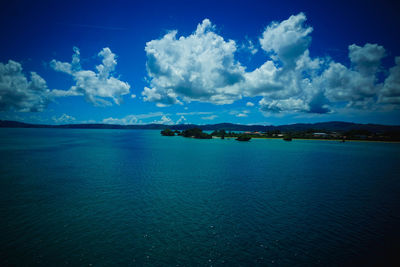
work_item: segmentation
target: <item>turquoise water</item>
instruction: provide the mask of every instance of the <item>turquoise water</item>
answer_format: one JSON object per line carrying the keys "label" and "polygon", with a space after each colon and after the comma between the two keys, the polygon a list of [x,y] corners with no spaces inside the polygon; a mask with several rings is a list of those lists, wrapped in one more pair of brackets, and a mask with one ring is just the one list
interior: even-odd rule
{"label": "turquoise water", "polygon": [[23,129],[0,129],[0,236],[1,242],[0,265],[40,265],[44,266],[77,265],[218,266],[307,265],[335,265],[382,262],[395,253],[400,237],[400,144],[303,140],[291,141],[254,139],[249,142],[239,142],[227,139],[200,140],[177,137],[161,137],[158,131],[122,130]]}

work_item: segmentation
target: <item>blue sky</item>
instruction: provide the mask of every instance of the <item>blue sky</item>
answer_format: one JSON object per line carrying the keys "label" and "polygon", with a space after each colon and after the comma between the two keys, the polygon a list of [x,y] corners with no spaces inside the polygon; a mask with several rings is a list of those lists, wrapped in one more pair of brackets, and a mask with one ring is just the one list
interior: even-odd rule
{"label": "blue sky", "polygon": [[3,5],[0,14],[0,119],[53,124],[90,122],[128,124],[153,123],[190,123],[203,124],[225,122],[248,124],[280,124],[337,120],[367,123],[400,124],[400,38],[397,37],[400,21],[395,4],[381,1],[334,1],[322,4],[318,1],[246,1],[17,1]]}

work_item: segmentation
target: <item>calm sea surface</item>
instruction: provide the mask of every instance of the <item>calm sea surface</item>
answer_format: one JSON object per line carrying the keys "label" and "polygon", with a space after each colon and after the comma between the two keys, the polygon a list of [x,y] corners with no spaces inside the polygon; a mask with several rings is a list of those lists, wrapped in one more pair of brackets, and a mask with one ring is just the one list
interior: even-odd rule
{"label": "calm sea surface", "polygon": [[396,253],[400,238],[400,144],[303,140],[288,142],[280,140],[253,140],[245,142],[224,139],[202,140],[160,136],[159,131],[120,130],[30,129],[0,129],[0,265],[40,265],[44,266],[79,265],[215,266],[312,265],[339,265],[361,263],[382,263]]}

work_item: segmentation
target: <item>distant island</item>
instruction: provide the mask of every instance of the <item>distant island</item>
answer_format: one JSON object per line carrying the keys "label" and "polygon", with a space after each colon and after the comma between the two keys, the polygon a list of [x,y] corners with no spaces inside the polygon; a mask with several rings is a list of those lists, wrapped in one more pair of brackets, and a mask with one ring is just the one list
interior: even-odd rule
{"label": "distant island", "polygon": [[204,132],[199,128],[193,128],[181,131],[177,130],[174,131],[168,128],[166,129],[161,131],[161,135],[166,136],[176,136],[174,135],[199,139],[211,139],[214,137],[221,137],[219,138],[223,139],[226,137],[234,137],[239,141],[248,141],[252,138],[250,136],[245,134],[239,133],[234,133],[232,132],[226,133],[225,130],[215,131],[210,134]]}
{"label": "distant island", "polygon": [[[289,140],[296,139],[316,139],[339,140],[356,140],[379,141],[400,141],[400,125],[361,124],[337,121],[316,123],[301,123],[277,126],[271,125],[245,125],[228,123],[210,124],[205,125],[183,124],[174,125],[154,124],[130,125],[106,124],[71,124],[57,125],[35,124],[24,123],[15,121],[0,120],[0,128],[50,128],[73,129],[142,129],[161,130],[165,131],[167,128],[172,132],[166,132],[166,135],[178,135],[180,130],[183,136],[197,136],[202,139],[209,139],[209,135],[222,138],[229,137],[233,137],[238,138],[239,134],[243,134],[253,138],[277,138]],[[210,135],[202,131],[213,131]]]}
{"label": "distant island", "polygon": [[[368,133],[358,130],[349,131],[340,133],[336,132],[314,132],[313,130],[303,131],[293,131],[282,133],[278,130],[274,131],[262,132],[257,131],[249,132],[250,131],[242,132],[236,132],[221,130],[216,130],[209,134],[204,132],[199,128],[193,128],[181,131],[177,130],[172,130],[167,128],[161,131],[161,135],[166,136],[178,136],[189,137],[199,139],[204,139],[219,138],[223,139],[228,138],[234,138],[238,141],[248,141],[254,138],[269,138],[282,139],[285,141],[292,141],[294,138],[299,139],[314,139],[337,140],[344,142],[348,140],[383,141],[400,141],[398,133],[390,135],[391,134],[372,135]],[[364,133],[364,135],[360,135],[360,133]]]}
{"label": "distant island", "polygon": [[177,130],[174,131],[168,128],[166,129],[161,131],[161,135],[166,136],[173,136],[177,135],[185,137],[189,137],[199,139],[211,139],[212,137],[213,136],[204,132],[199,128],[193,128],[185,130],[184,130],[181,132]]}

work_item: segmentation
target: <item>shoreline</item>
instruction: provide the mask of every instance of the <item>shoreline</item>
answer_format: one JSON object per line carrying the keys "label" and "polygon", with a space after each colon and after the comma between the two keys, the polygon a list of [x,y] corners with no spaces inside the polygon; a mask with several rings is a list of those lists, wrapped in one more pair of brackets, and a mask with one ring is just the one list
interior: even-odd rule
{"label": "shoreline", "polygon": [[[352,139],[347,140],[346,138],[345,142],[342,142],[342,139],[315,139],[309,138],[311,139],[303,138],[292,138],[294,142],[294,140],[303,140],[322,141],[333,141],[342,143],[351,142],[367,142],[386,143],[400,143],[400,141],[394,141],[376,140],[356,140]],[[265,139],[280,140],[285,141],[281,138],[263,137],[252,137],[252,139]],[[219,137],[213,136],[212,140],[213,139],[222,139]],[[225,139],[230,138],[237,138],[235,137],[225,137]]]}

